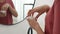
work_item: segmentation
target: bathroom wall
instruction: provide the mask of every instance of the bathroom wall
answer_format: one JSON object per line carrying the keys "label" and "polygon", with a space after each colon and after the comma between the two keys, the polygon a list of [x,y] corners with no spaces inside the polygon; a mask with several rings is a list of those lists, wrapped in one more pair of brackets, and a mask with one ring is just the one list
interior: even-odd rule
{"label": "bathroom wall", "polygon": [[[23,21],[23,22],[21,22],[21,23],[13,26],[5,26],[5,25],[0,25],[0,34],[27,34],[27,31],[30,26],[29,26],[28,21],[26,20]],[[20,2],[18,3],[19,5],[16,5],[14,4],[16,6],[20,6],[20,7],[16,7],[16,10],[21,12],[19,12],[20,16],[18,16],[20,18],[16,20],[24,19],[22,18],[23,16],[22,15],[23,15],[23,5],[24,3],[28,3],[28,0],[20,0],[21,1],[13,0],[14,3],[16,2]],[[48,4],[51,7],[53,3],[53,0],[36,0],[36,4],[35,5],[36,8],[37,6],[41,6],[41,5]],[[46,15],[46,13],[43,14],[39,17],[38,21],[43,31],[44,31],[44,25],[45,25],[45,15]],[[34,31],[34,34],[36,34],[36,32]],[[32,2],[32,1],[29,1],[29,2]],[[19,3],[20,3],[20,4]],[[36,15],[36,14],[35,14]]]}

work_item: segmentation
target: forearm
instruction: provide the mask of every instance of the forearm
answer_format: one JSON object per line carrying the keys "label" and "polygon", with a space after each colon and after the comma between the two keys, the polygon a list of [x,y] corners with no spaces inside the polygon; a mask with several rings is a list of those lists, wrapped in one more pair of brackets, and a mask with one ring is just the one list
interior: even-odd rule
{"label": "forearm", "polygon": [[36,34],[44,34],[44,33],[41,28],[39,24],[35,19],[36,18],[29,19],[31,18],[26,19],[28,20],[29,24],[31,27],[32,28],[38,33]]}
{"label": "forearm", "polygon": [[[48,12],[50,8],[48,5],[43,5],[45,6],[37,7],[37,11],[39,11],[37,16],[35,17],[37,18],[42,14],[45,12]],[[38,23],[37,26],[36,30],[37,34],[45,34],[42,30],[40,26],[39,25]]]}
{"label": "forearm", "polygon": [[36,30],[37,34],[44,34],[44,33],[38,23],[36,26]]}
{"label": "forearm", "polygon": [[37,7],[38,11],[38,15],[35,17],[37,18],[42,14],[45,12],[48,12],[50,8],[48,5],[42,5],[44,6]]}
{"label": "forearm", "polygon": [[39,30],[38,28],[37,34],[44,34],[44,33],[41,28]]}
{"label": "forearm", "polygon": [[18,15],[15,9],[10,6],[9,9],[11,11],[12,15],[14,15],[16,18]]}

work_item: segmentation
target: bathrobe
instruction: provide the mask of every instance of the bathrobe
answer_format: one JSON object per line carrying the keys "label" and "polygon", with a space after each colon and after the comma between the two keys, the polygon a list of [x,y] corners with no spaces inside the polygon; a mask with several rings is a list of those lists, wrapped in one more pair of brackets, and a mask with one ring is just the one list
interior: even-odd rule
{"label": "bathrobe", "polygon": [[[7,10],[6,11],[7,15],[4,17],[0,17],[0,24],[3,24],[8,25],[13,23],[12,14],[9,9]],[[5,0],[5,2],[1,3],[0,4],[0,10],[1,12],[1,8],[4,4],[9,3],[14,9],[14,6],[12,0]]]}
{"label": "bathrobe", "polygon": [[60,0],[55,0],[53,5],[48,12],[45,19],[45,34],[60,34]]}

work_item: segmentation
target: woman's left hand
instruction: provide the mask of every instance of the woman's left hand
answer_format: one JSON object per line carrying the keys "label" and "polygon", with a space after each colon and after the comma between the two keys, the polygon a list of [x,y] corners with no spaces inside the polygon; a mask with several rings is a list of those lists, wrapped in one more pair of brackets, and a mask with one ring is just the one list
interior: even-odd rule
{"label": "woman's left hand", "polygon": [[1,10],[8,10],[8,9],[10,5],[8,3],[4,4],[1,8]]}

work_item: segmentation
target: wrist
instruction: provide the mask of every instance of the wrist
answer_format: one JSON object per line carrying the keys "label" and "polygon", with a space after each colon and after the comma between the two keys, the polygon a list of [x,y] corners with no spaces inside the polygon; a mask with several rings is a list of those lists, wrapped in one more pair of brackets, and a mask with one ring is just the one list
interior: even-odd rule
{"label": "wrist", "polygon": [[37,27],[35,29],[38,33],[40,31],[40,27],[38,23],[36,23],[38,24],[34,26]]}
{"label": "wrist", "polygon": [[34,26],[37,27],[35,29],[37,33],[38,34],[44,34],[41,28],[37,22],[38,25]]}
{"label": "wrist", "polygon": [[45,33],[41,30],[43,29],[39,29],[38,31],[37,29],[37,34],[43,34]]}

